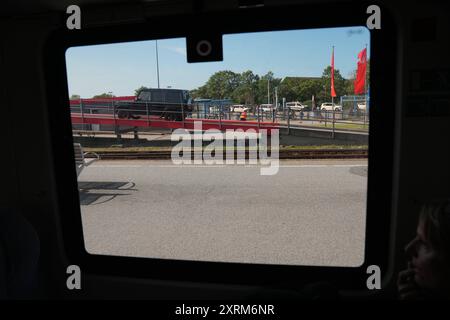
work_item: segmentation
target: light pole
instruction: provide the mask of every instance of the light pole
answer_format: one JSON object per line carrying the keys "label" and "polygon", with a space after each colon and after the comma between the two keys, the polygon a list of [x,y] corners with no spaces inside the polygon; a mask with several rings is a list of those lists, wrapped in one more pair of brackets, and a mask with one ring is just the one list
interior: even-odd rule
{"label": "light pole", "polygon": [[160,88],[159,75],[159,66],[158,51],[158,43],[156,39],[156,54],[157,70],[157,77],[158,89]]}
{"label": "light pole", "polygon": [[278,87],[275,87],[275,108],[279,107],[278,106],[278,91],[277,93]]}

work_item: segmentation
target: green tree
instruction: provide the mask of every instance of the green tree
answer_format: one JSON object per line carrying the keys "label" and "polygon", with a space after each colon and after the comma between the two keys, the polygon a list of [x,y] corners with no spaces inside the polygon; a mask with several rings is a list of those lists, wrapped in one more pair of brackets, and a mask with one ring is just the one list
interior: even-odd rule
{"label": "green tree", "polygon": [[316,78],[286,77],[281,84],[280,96],[286,98],[286,102],[293,101],[298,101],[302,102],[307,101],[311,101],[312,96],[318,96],[319,92],[323,90],[322,78],[314,79]]}
{"label": "green tree", "polygon": [[195,99],[197,98],[216,99],[232,99],[235,103],[254,104],[267,103],[267,84],[270,83],[270,94],[271,102],[274,102],[274,88],[279,85],[280,87],[281,79],[274,77],[273,72],[269,71],[268,73],[261,77],[250,70],[245,71],[240,74],[228,70],[224,70],[213,74],[204,85],[190,91],[191,96]]}
{"label": "green tree", "polygon": [[315,96],[321,91],[322,87],[322,79],[306,79],[302,81],[299,84],[296,89],[297,96],[297,100],[302,101],[306,101],[311,100],[311,99],[313,95]]}
{"label": "green tree", "polygon": [[298,100],[298,87],[302,81],[298,78],[294,77],[286,77],[281,84],[279,92],[281,97],[286,98],[286,102]]}
{"label": "green tree", "polygon": [[76,94],[72,94],[70,98],[70,100],[79,100],[81,98],[80,95]]}
{"label": "green tree", "polygon": [[224,70],[226,71],[221,71],[217,72],[210,77],[206,84],[206,90],[207,98],[224,99],[231,99],[235,90],[239,87],[239,79],[240,75],[229,70]]}
{"label": "green tree", "polygon": [[93,99],[110,98],[114,97],[116,96],[110,93],[103,93],[98,95],[93,96]]}
{"label": "green tree", "polygon": [[248,70],[240,74],[239,79],[239,85],[236,89],[233,94],[233,101],[244,104],[255,104],[257,93],[257,85],[259,80],[259,76],[254,74],[252,71]]}
{"label": "green tree", "polygon": [[190,95],[193,99],[206,98],[207,98],[208,94],[207,95],[207,90],[206,85],[205,85],[195,89],[194,89],[190,91]]}
{"label": "green tree", "polygon": [[[317,95],[317,99],[320,103],[327,102],[331,102],[331,66],[327,66],[324,70],[322,74],[321,81],[321,89]],[[334,99],[336,103],[339,96],[345,95],[347,91],[347,81],[340,73],[339,69],[334,69],[334,81],[335,89],[337,97]]]}
{"label": "green tree", "polygon": [[148,87],[142,86],[140,87],[136,89],[135,88],[134,95],[137,96],[138,96],[141,91],[146,89],[150,89]]}
{"label": "green tree", "polygon": [[[283,79],[279,78],[275,78],[273,73],[274,72],[270,71],[269,72],[262,76],[260,78],[257,84],[257,88],[256,103],[259,104],[268,103],[268,89],[269,87],[270,101],[269,103],[274,103],[275,101],[274,92],[274,88],[277,87],[280,89],[281,80]],[[280,93],[278,96],[280,97]]]}

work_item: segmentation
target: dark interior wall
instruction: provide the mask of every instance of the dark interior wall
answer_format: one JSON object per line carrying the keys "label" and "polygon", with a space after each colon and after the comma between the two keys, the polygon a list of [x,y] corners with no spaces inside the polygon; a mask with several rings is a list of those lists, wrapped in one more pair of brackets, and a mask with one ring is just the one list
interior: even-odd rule
{"label": "dark interior wall", "polygon": [[[43,64],[43,47],[48,34],[62,23],[61,12],[57,12],[0,20],[0,27],[3,32],[0,44],[0,66],[3,80],[0,92],[3,120],[2,158],[3,178],[1,203],[3,207],[16,208],[34,225],[40,236],[42,250],[40,275],[44,293],[51,297],[72,296],[65,288],[65,269],[67,265],[61,239],[58,216],[64,214],[58,210],[54,202],[55,192],[52,175],[51,152],[46,116],[46,97]],[[444,197],[449,195],[449,142],[450,134],[448,128],[449,116],[438,112],[429,114],[409,108],[416,100],[407,84],[413,70],[449,68],[449,30],[448,7],[427,1],[405,7],[387,3],[399,21],[399,55],[397,70],[403,81],[394,104],[399,116],[397,127],[397,165],[399,169],[394,178],[394,192],[397,200],[393,204],[395,224],[391,232],[395,231],[393,252],[392,277],[386,280],[386,285],[392,286],[395,281],[394,273],[403,267],[402,247],[414,233],[418,208],[414,201],[438,196]],[[85,278],[83,296],[109,297],[174,298],[224,298],[244,296],[248,288],[174,283],[166,286],[163,282],[149,280],[140,282],[127,279],[110,279],[91,275]],[[126,10],[108,9],[103,10],[93,9],[90,21],[96,22],[114,19],[122,22],[143,14],[137,5]],[[417,20],[423,18],[436,19],[436,36],[430,39],[413,33]],[[180,0],[175,6],[181,11],[193,7]],[[221,1],[209,5],[208,10],[225,6]],[[146,14],[159,14],[157,5],[147,10]],[[168,12],[168,6],[163,5],[161,12]],[[447,105],[449,92],[441,93],[447,96]]]}
{"label": "dark interior wall", "polygon": [[[450,25],[448,17],[449,7],[441,3],[424,1],[412,6],[398,8],[403,31],[402,42],[402,50],[403,66],[400,71],[402,76],[402,107],[399,111],[401,116],[401,140],[398,148],[400,155],[399,163],[398,190],[396,207],[398,216],[396,223],[395,269],[405,268],[404,253],[403,249],[406,244],[415,234],[418,212],[421,202],[436,198],[450,197],[449,173],[450,151],[449,143],[450,133],[448,129],[450,105],[450,83],[449,85],[450,63],[447,53],[450,45]],[[422,79],[431,78],[432,84],[432,89],[417,88],[416,80],[411,80],[418,77]],[[435,75],[429,77],[423,73],[428,70],[447,72],[446,88],[442,85],[445,80]],[[439,109],[432,105],[437,104]]]}
{"label": "dark interior wall", "polygon": [[8,157],[2,157],[4,172],[7,176],[8,183],[2,184],[2,194],[9,195],[3,199],[6,207],[14,208],[16,212],[23,215],[35,228],[39,235],[41,243],[41,274],[42,292],[46,291],[50,294],[56,291],[55,284],[64,284],[63,277],[65,272],[62,252],[61,239],[59,234],[57,209],[54,203],[54,189],[52,177],[52,168],[50,154],[50,144],[46,116],[46,100],[43,65],[43,44],[48,34],[55,26],[54,22],[58,20],[56,15],[49,14],[29,17],[20,17],[1,21],[2,30],[9,30],[2,35],[3,59],[2,73],[4,82],[2,86],[2,107],[4,114],[3,126],[6,137],[2,143],[3,152]]}

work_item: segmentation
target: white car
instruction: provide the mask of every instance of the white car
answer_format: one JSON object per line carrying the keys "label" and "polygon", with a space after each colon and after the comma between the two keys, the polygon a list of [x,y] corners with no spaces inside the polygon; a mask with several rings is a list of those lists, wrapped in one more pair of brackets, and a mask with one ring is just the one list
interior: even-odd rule
{"label": "white car", "polygon": [[259,106],[260,110],[260,111],[265,112],[270,112],[275,109],[275,106],[272,104],[262,104]]}
{"label": "white car", "polygon": [[288,107],[293,111],[301,111],[308,107],[307,106],[300,103],[301,102],[296,101],[294,102],[290,102],[286,103],[286,107]]}
{"label": "white car", "polygon": [[358,103],[357,106],[359,110],[364,110],[365,112],[366,108],[366,104],[364,103]]}
{"label": "white car", "polygon": [[245,111],[249,112],[250,108],[246,107],[243,105],[234,105],[230,107],[230,111],[233,112],[241,113]]}
{"label": "white car", "polygon": [[342,111],[342,107],[339,105],[338,105],[331,103],[322,103],[320,109],[322,111],[333,111],[334,108],[334,111]]}

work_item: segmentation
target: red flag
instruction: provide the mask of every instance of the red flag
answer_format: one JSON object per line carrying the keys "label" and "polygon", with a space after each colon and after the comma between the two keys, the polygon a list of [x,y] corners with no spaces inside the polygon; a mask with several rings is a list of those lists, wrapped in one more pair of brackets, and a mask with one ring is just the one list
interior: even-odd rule
{"label": "red flag", "polygon": [[365,93],[365,81],[366,77],[367,61],[367,50],[365,47],[358,55],[358,60],[357,67],[356,78],[354,82],[354,93],[357,94],[361,94]]}
{"label": "red flag", "polygon": [[331,97],[335,97],[337,96],[335,91],[334,82],[334,46],[332,51],[331,66]]}

